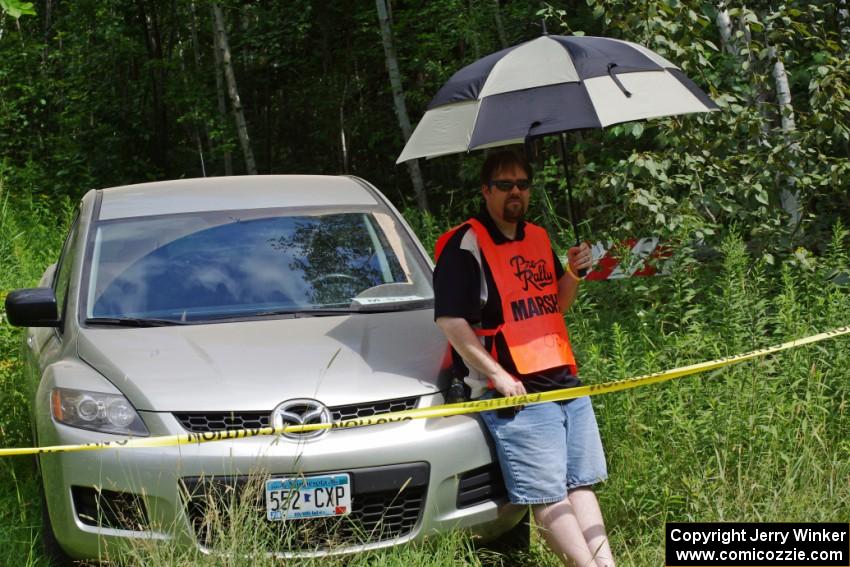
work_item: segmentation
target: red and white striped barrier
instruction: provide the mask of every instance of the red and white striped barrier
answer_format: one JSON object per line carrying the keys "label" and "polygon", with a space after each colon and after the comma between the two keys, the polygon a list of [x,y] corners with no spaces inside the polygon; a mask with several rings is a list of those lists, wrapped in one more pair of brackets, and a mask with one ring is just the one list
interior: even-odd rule
{"label": "red and white striped barrier", "polygon": [[[629,239],[615,246],[613,242],[598,242],[591,245],[592,259],[592,267],[585,279],[590,280],[606,280],[640,276],[664,275],[664,271],[659,272],[650,260],[667,258],[672,254],[667,246],[659,246],[659,240],[656,236],[638,239]],[[628,265],[622,266],[616,252],[626,247],[630,248],[631,252],[627,255],[628,259]]]}

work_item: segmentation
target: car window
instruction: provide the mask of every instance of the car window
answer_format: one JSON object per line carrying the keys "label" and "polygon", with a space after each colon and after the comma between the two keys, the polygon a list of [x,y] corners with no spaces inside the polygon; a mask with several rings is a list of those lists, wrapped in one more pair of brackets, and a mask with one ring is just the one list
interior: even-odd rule
{"label": "car window", "polygon": [[353,212],[323,211],[307,214],[274,214],[267,211],[183,214],[102,222],[97,226],[90,264],[90,286],[87,293],[86,316],[90,318],[149,318],[188,321],[267,314],[271,312],[328,309],[366,310],[399,306],[416,306],[433,297],[429,272],[407,236],[390,215],[380,212]]}
{"label": "car window", "polygon": [[[52,285],[56,298],[57,306],[57,312],[62,320],[64,320],[65,309],[71,274],[73,263],[73,251],[77,238],[79,213],[77,213],[74,218],[71,227],[67,236],[54,273],[54,279]],[[63,328],[59,327],[60,333]]]}

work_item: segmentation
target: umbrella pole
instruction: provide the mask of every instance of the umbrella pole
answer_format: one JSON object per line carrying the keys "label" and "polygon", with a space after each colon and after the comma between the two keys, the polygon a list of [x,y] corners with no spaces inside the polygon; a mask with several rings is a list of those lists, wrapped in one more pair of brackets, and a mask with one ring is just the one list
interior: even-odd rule
{"label": "umbrella pole", "polygon": [[[579,228],[575,213],[575,207],[572,195],[569,169],[567,157],[567,134],[562,132],[559,137],[560,151],[567,189],[568,205],[570,220],[573,227],[576,240],[575,246],[579,246],[581,243],[579,236]],[[587,269],[581,269],[577,275],[580,277],[585,277]]]}

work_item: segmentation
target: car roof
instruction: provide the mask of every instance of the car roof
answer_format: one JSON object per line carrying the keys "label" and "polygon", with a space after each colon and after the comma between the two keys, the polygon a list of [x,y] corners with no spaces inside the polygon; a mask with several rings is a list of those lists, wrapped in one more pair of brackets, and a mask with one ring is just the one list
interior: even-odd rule
{"label": "car roof", "polygon": [[205,211],[239,210],[264,208],[364,206],[375,206],[380,203],[365,184],[353,177],[308,175],[269,175],[265,176],[245,176],[215,177],[154,182],[115,187],[102,190],[99,220]]}

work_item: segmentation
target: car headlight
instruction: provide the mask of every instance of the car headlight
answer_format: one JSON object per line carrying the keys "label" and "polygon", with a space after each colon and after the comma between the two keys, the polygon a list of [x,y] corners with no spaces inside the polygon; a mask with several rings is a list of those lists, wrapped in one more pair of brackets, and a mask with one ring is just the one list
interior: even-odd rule
{"label": "car headlight", "polygon": [[124,396],[95,392],[63,388],[53,388],[51,395],[51,405],[53,418],[58,422],[70,426],[99,432],[140,436],[148,436],[149,432],[136,411]]}

